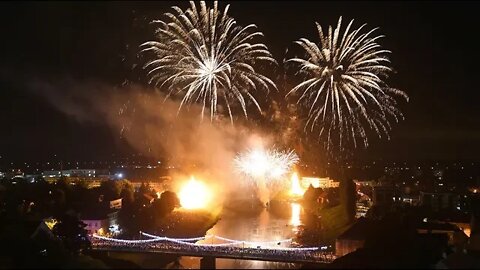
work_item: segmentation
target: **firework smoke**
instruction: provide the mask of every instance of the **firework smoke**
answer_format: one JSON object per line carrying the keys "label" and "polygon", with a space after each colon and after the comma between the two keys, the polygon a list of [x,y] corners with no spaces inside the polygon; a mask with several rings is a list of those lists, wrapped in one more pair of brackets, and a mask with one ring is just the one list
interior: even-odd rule
{"label": "firework smoke", "polygon": [[[239,151],[248,147],[252,134],[252,130],[246,128],[240,123],[232,126],[227,119],[220,119],[213,124],[209,122],[198,122],[198,114],[201,110],[200,106],[192,105],[189,111],[185,110],[177,115],[179,102],[165,98],[161,93],[155,93],[148,89],[132,85],[117,89],[106,84],[83,82],[67,79],[52,84],[45,81],[37,81],[29,86],[33,92],[47,99],[55,108],[76,119],[79,125],[95,123],[105,125],[111,128],[113,138],[120,143],[120,137],[138,152],[146,156],[160,159],[167,158],[169,165],[173,165],[176,169],[170,172],[173,179],[182,181],[188,179],[193,175],[207,184],[215,196],[215,204],[222,204],[225,195],[239,190],[237,185],[232,185],[231,180],[237,177],[232,162]],[[264,134],[259,134],[264,140],[269,141],[269,137]]]}

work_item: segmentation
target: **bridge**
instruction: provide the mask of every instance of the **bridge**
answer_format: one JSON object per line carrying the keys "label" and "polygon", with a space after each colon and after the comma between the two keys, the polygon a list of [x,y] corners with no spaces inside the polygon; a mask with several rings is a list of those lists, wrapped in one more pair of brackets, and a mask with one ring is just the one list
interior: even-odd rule
{"label": "bridge", "polygon": [[[116,252],[153,253],[197,257],[201,257],[200,269],[210,269],[215,268],[215,259],[217,258],[282,262],[293,263],[312,263],[321,264],[329,263],[337,257],[330,252],[325,251],[325,247],[285,247],[281,245],[292,241],[290,239],[265,242],[252,242],[235,240],[217,236],[212,236],[192,238],[173,238],[163,237],[141,233],[145,236],[150,237],[150,239],[142,240],[130,240],[109,238],[96,235],[92,235],[92,248],[97,251]],[[222,240],[226,243],[204,244],[206,243],[192,243],[203,239],[214,238],[218,240]]]}

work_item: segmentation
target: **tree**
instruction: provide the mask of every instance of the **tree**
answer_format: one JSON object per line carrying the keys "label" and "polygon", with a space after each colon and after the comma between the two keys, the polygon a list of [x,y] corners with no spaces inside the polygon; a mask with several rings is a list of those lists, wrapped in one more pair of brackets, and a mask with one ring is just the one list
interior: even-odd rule
{"label": "tree", "polygon": [[52,230],[53,234],[57,236],[62,242],[64,247],[71,253],[76,255],[81,254],[82,251],[91,247],[91,244],[89,240],[87,235],[86,224],[81,221],[76,216],[67,214],[62,214],[56,218],[57,222]]}
{"label": "tree", "polygon": [[65,207],[66,203],[66,195],[64,190],[59,188],[58,188],[54,190],[53,195],[54,202],[56,206],[58,209],[62,209]]}
{"label": "tree", "polygon": [[140,195],[140,196],[144,194],[148,194],[152,193],[152,190],[149,185],[144,182],[142,182],[141,186],[139,188],[138,192]]}
{"label": "tree", "polygon": [[104,195],[106,200],[111,200],[118,199],[120,196],[122,188],[122,182],[120,181],[109,180],[101,183],[100,188],[101,193]]}
{"label": "tree", "polygon": [[157,200],[161,208],[161,212],[159,213],[166,214],[171,213],[175,208],[180,206],[180,201],[176,193],[175,193],[171,191],[166,191],[161,194],[159,199],[154,201],[154,207]]}
{"label": "tree", "polygon": [[132,204],[134,201],[134,188],[133,184],[129,181],[127,180],[123,180],[122,183],[122,187],[120,196],[121,196],[123,204]]}
{"label": "tree", "polygon": [[121,197],[122,197],[122,207],[119,213],[119,224],[122,229],[122,234],[130,237],[137,234],[139,227],[138,217],[140,204],[138,204],[139,200],[135,200],[135,190],[133,185],[129,180],[124,180],[120,183],[122,183]]}
{"label": "tree", "polygon": [[71,187],[70,182],[65,176],[61,176],[56,183],[56,186],[61,189],[65,191],[67,191],[71,190]]}
{"label": "tree", "polygon": [[352,179],[346,179],[348,180],[341,181],[339,186],[340,190],[340,203],[342,206],[346,219],[350,223],[354,221],[356,212],[356,185],[353,181]]}
{"label": "tree", "polygon": [[76,187],[80,189],[87,190],[89,188],[89,184],[87,180],[83,179],[81,180],[77,183]]}

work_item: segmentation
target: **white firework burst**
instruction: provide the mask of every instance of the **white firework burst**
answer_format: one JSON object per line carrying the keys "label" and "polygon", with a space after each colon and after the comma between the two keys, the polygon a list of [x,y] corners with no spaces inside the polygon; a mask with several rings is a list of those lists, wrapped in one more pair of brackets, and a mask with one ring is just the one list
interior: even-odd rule
{"label": "white firework burst", "polygon": [[285,176],[299,160],[298,156],[293,150],[287,151],[281,151],[276,149],[266,150],[262,148],[251,148],[244,152],[237,155],[234,161],[235,168],[241,173],[254,180],[265,180],[270,182],[279,180],[283,180]]}
{"label": "white firework burst", "polygon": [[146,42],[141,45],[142,52],[153,52],[153,58],[143,67],[148,70],[149,82],[167,92],[167,96],[182,95],[179,111],[185,103],[200,102],[202,106],[202,119],[205,108],[209,108],[211,120],[217,112],[217,107],[221,101],[226,107],[233,123],[232,111],[233,107],[239,104],[247,118],[247,105],[252,103],[261,111],[260,106],[252,93],[258,89],[268,92],[271,87],[276,88],[274,81],[256,71],[255,65],[262,63],[276,63],[265,44],[255,42],[255,39],[263,35],[253,24],[243,27],[237,25],[235,20],[228,15],[229,4],[221,13],[215,0],[213,8],[206,7],[205,1],[201,1],[199,11],[194,3],[190,1],[190,8],[185,11],[175,6],[171,8],[176,12],[164,14],[168,18],[164,21],[159,20],[152,22],[159,25],[156,34],[156,40]]}
{"label": "white firework burst", "polygon": [[286,65],[290,63],[295,65],[297,72],[304,80],[286,94],[299,96],[297,103],[303,104],[308,113],[305,129],[317,130],[319,137],[326,137],[327,150],[332,146],[338,146],[341,150],[348,142],[352,142],[355,148],[358,144],[357,139],[360,139],[364,147],[368,146],[367,130],[372,130],[381,138],[384,134],[388,139],[392,119],[397,122],[404,118],[397,106],[396,96],[400,96],[408,100],[408,96],[402,91],[388,87],[385,81],[391,71],[387,55],[392,52],[382,49],[377,42],[383,35],[374,36],[372,35],[377,28],[361,33],[366,24],[351,32],[353,19],[347,26],[342,35],[341,30],[342,17],[341,16],[335,29],[329,26],[328,33],[324,33],[322,27],[316,23],[320,40],[318,44],[303,38],[296,42],[306,53],[306,58],[296,57],[284,61]]}

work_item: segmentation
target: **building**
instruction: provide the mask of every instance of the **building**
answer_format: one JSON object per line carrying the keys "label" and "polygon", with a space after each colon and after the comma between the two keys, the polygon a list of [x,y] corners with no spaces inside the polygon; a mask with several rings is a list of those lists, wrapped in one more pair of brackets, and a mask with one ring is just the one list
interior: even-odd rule
{"label": "building", "polygon": [[354,180],[355,183],[360,186],[365,187],[373,187],[381,184],[378,183],[380,182],[378,182],[374,180]]}
{"label": "building", "polygon": [[463,252],[456,252],[450,254],[444,259],[439,262],[435,265],[435,269],[480,269],[480,259],[476,256]]}
{"label": "building", "polygon": [[122,198],[114,200],[113,200],[109,202],[110,205],[110,209],[117,209],[117,210],[122,208]]}
{"label": "building", "polygon": [[55,237],[52,231],[53,228],[57,222],[55,219],[51,218],[46,218],[48,219],[43,219],[35,230],[30,237],[34,239],[38,237],[47,236],[49,240],[50,239],[54,239]]}
{"label": "building", "polygon": [[337,238],[335,244],[336,256],[340,257],[355,251],[360,248],[364,246],[367,234],[371,230],[375,227],[374,221],[362,217],[357,220],[357,222],[353,225],[346,231]]}
{"label": "building", "polygon": [[365,217],[367,212],[368,212],[371,207],[371,202],[367,201],[357,201],[356,204],[356,214],[355,216],[356,218]]}
{"label": "building", "polygon": [[419,195],[414,195],[411,194],[407,195],[402,195],[401,198],[401,202],[414,206],[416,206],[420,204],[420,199]]}
{"label": "building", "polygon": [[109,203],[100,203],[94,207],[92,207],[83,210],[80,216],[81,221],[85,223],[86,225],[85,229],[87,230],[88,234],[94,234],[94,233],[102,235],[114,235],[120,232],[120,229],[118,223],[118,213],[121,208],[122,204],[122,199],[118,199],[107,202]]}
{"label": "building", "polygon": [[458,207],[460,200],[459,195],[451,193],[424,192],[420,192],[420,205],[424,206],[434,211],[445,210],[454,210]]}
{"label": "building", "polygon": [[373,188],[372,195],[373,205],[381,205],[388,206],[392,204],[394,202],[395,192],[394,188],[391,186],[376,186]]}
{"label": "building", "polygon": [[74,169],[70,170],[64,170],[44,171],[41,175],[45,178],[58,178],[62,176],[69,177],[96,177],[99,172],[98,170],[92,169]]}
{"label": "building", "polygon": [[96,187],[100,186],[101,182],[119,178],[117,177],[119,176],[111,175],[106,170],[86,169],[74,169],[70,170],[46,171],[42,172],[43,179],[49,183],[56,183],[61,177],[65,177],[73,186],[82,181],[86,181],[89,188]]}
{"label": "building", "polygon": [[113,235],[114,235],[120,232],[118,221],[118,211],[96,211],[98,212],[82,213],[81,217],[81,221],[86,224],[85,230],[86,229],[88,234]]}
{"label": "building", "polygon": [[305,189],[309,187],[311,185],[315,188],[323,188],[321,189],[330,188],[338,188],[339,186],[339,182],[333,180],[328,177],[324,178],[308,177],[302,177],[301,184],[301,186]]}
{"label": "building", "polygon": [[454,245],[456,238],[462,237],[457,233],[464,234],[462,230],[457,226],[453,224],[449,223],[445,223],[435,222],[424,221],[424,222],[419,223],[416,229],[418,234],[445,234],[448,238],[448,244],[450,245]]}

